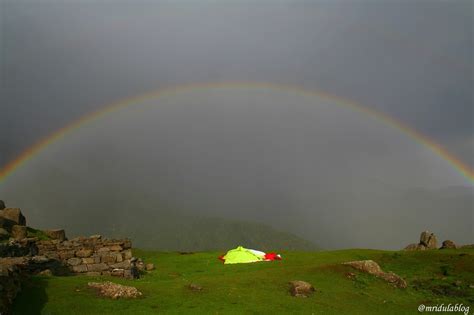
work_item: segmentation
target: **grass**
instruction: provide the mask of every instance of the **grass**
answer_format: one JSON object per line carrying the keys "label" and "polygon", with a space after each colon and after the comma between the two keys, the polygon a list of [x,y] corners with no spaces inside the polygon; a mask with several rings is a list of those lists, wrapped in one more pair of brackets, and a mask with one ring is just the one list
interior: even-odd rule
{"label": "grass", "polygon": [[50,240],[51,238],[44,232],[40,230],[29,227],[27,227],[27,237],[31,238],[35,237],[39,239],[40,240]]}
{"label": "grass", "polygon": [[[357,249],[337,251],[305,252],[282,252],[283,261],[233,265],[224,265],[217,259],[219,252],[207,252],[184,255],[169,253],[135,250],[135,255],[155,264],[156,270],[143,275],[140,280],[130,280],[102,277],[75,276],[67,277],[47,277],[35,276],[15,300],[14,314],[164,314],[339,314],[418,314],[418,304],[430,305],[462,303],[474,310],[474,290],[468,286],[474,283],[474,250],[442,250],[418,252],[399,252]],[[409,285],[408,289],[398,289],[377,278],[356,271],[347,266],[341,266],[341,262],[372,258],[386,271],[393,271],[406,279]],[[87,282],[105,280],[135,286],[144,293],[143,298],[132,300],[111,300],[99,297],[94,291],[87,288]],[[302,280],[312,283],[319,291],[309,298],[294,298],[288,294],[288,283],[292,280]],[[185,287],[191,283],[203,286],[203,291],[194,292]],[[354,280],[346,278],[346,272],[353,272],[357,275]]]}

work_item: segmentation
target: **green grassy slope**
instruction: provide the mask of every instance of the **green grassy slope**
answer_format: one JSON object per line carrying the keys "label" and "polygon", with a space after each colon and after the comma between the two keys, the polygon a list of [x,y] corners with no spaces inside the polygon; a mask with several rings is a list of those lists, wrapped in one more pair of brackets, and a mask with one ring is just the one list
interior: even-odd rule
{"label": "green grassy slope", "polygon": [[[156,314],[286,314],[290,313],[305,314],[418,314],[418,304],[434,305],[440,303],[462,303],[471,307],[470,313],[474,312],[474,290],[468,286],[474,283],[474,250],[442,250],[422,252],[398,252],[355,249],[351,250],[314,252],[283,252],[283,261],[233,265],[223,265],[216,257],[221,253],[209,252],[184,255],[136,250],[134,254],[154,263],[157,269],[138,280],[108,279],[119,283],[135,286],[144,293],[144,297],[136,300],[109,300],[97,296],[95,292],[87,288],[87,281],[101,281],[107,278],[81,276],[65,277],[34,277],[32,283],[21,292],[14,305],[14,314]],[[347,266],[340,266],[341,262],[372,258],[386,271],[393,271],[406,279],[409,285],[408,289],[398,289],[377,278],[357,272]],[[295,298],[289,295],[287,282],[292,280],[302,280],[310,282],[321,291],[308,298]],[[205,288],[199,292],[190,291],[185,285],[196,283]],[[356,272],[356,280],[350,280],[345,276],[345,272]],[[452,284],[458,280],[462,281],[458,287]]]}

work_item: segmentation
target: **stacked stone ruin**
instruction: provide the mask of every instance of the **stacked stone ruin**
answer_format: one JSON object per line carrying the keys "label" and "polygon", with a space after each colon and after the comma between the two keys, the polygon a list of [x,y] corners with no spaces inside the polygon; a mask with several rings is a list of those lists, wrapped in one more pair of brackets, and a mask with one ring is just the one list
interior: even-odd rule
{"label": "stacked stone ruin", "polygon": [[109,275],[128,278],[137,278],[139,266],[141,261],[135,260],[132,256],[131,241],[127,239],[116,240],[103,238],[99,235],[95,235],[88,237],[79,237],[69,240],[49,240],[37,241],[38,255],[44,256],[50,259],[55,259],[64,263],[72,273],[91,275]]}
{"label": "stacked stone ruin", "polygon": [[139,278],[139,271],[155,269],[152,263],[145,265],[141,259],[132,256],[132,245],[130,239],[108,239],[98,235],[87,237],[79,237],[68,240],[63,229],[40,231],[47,240],[27,236],[29,229],[26,225],[26,219],[19,208],[6,208],[4,203],[0,199],[0,314],[10,314],[10,307],[13,300],[21,288],[21,283],[31,275],[39,274],[46,275],[71,275],[69,274],[96,276],[114,276],[132,279]]}

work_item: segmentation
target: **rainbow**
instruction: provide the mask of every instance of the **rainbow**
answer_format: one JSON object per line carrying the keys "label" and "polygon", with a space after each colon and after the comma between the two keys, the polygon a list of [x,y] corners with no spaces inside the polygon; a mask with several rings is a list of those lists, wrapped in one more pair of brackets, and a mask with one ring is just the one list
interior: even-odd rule
{"label": "rainbow", "polygon": [[197,83],[185,85],[174,86],[153,91],[113,103],[98,110],[85,115],[49,135],[26,150],[0,170],[0,183],[4,182],[7,178],[23,165],[35,157],[35,155],[50,145],[63,138],[75,130],[87,124],[104,116],[124,108],[148,99],[157,98],[166,95],[172,95],[183,91],[195,89],[241,87],[263,88],[290,91],[334,101],[338,104],[346,106],[358,112],[364,113],[377,119],[399,130],[431,150],[449,163],[451,167],[463,176],[470,184],[474,184],[474,170],[454,156],[439,144],[405,124],[383,113],[368,108],[349,100],[323,92],[310,90],[295,86],[271,83],[259,82],[221,82],[219,83]]}

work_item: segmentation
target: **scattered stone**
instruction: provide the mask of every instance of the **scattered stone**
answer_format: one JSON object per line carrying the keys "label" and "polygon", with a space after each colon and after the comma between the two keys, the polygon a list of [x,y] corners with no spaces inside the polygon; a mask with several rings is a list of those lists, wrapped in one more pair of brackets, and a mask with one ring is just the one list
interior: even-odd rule
{"label": "scattered stone", "polygon": [[462,285],[462,281],[461,280],[457,280],[453,283],[454,285],[455,286],[460,287]]}
{"label": "scattered stone", "polygon": [[139,290],[134,287],[117,284],[110,282],[96,283],[98,282],[89,282],[88,285],[90,287],[98,290],[99,294],[104,297],[115,299],[122,298],[136,298],[142,296],[142,294]]}
{"label": "scattered stone", "polygon": [[0,215],[4,218],[15,222],[16,225],[21,225],[25,226],[26,224],[26,220],[21,211],[19,208],[6,208],[2,210],[1,209]]}
{"label": "scattered stone", "polygon": [[155,267],[153,263],[147,263],[145,266],[146,271],[151,271],[155,269]]}
{"label": "scattered stone", "polygon": [[453,241],[449,240],[445,240],[445,242],[444,240],[440,249],[456,249],[457,247],[456,245]]}
{"label": "scattered stone", "polygon": [[346,262],[342,265],[348,265],[356,269],[369,274],[373,275],[382,279],[399,288],[406,288],[407,286],[406,281],[394,273],[390,272],[386,273],[381,268],[375,261],[371,260],[364,260],[360,261],[356,261]]}
{"label": "scattered stone", "polygon": [[197,284],[193,283],[192,283],[187,286],[189,290],[190,289],[192,291],[202,291],[203,289],[203,287]]}
{"label": "scattered stone", "polygon": [[12,226],[11,235],[14,239],[19,240],[23,239],[27,237],[27,230],[26,226],[18,225],[14,225]]}
{"label": "scattered stone", "polygon": [[303,281],[296,280],[294,281],[289,282],[290,286],[289,290],[291,295],[295,297],[308,297],[315,292],[315,289],[310,283]]}
{"label": "scattered stone", "polygon": [[43,232],[51,238],[51,239],[56,240],[65,241],[66,239],[66,237],[64,229],[54,229],[50,230],[46,230]]}
{"label": "scattered stone", "polygon": [[469,288],[474,289],[474,284],[471,284],[470,283]]}

